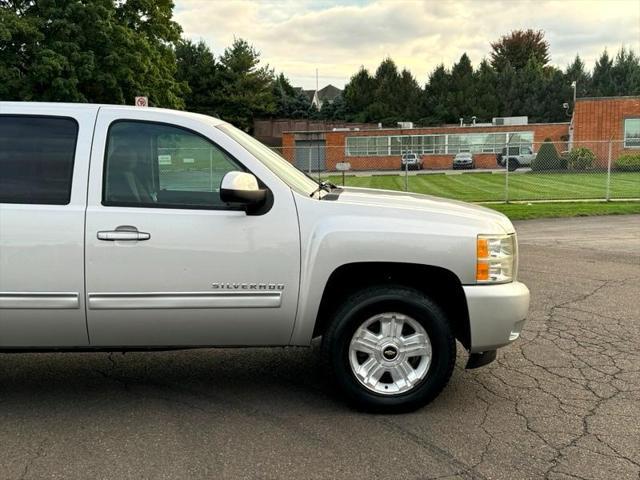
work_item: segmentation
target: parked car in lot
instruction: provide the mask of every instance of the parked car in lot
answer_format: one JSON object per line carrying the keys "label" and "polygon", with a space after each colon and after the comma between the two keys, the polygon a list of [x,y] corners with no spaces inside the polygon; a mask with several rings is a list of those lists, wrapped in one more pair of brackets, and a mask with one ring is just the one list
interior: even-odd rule
{"label": "parked car in lot", "polygon": [[423,167],[423,161],[422,157],[418,154],[414,153],[406,153],[401,155],[401,169],[403,170],[407,169],[410,170],[421,170]]}
{"label": "parked car in lot", "polygon": [[475,169],[475,161],[471,152],[458,152],[453,159],[452,166],[453,169],[465,168],[466,169]]}
{"label": "parked car in lot", "polygon": [[507,149],[505,146],[496,156],[497,165],[507,168],[507,158],[508,160],[508,167],[509,171],[513,171],[522,166],[530,167],[536,155],[531,146],[526,146],[509,146],[507,156]]}
{"label": "parked car in lot", "polygon": [[503,214],[478,206],[413,193],[337,187],[310,179],[270,149],[228,123],[206,116],[162,109],[72,104],[0,102],[0,351],[115,351],[222,346],[309,346],[314,338],[321,338],[321,359],[339,390],[356,407],[376,411],[412,410],[434,399],[446,385],[454,368],[457,339],[469,353],[467,368],[483,366],[495,359],[497,349],[518,339],[528,310],[529,290],[517,280],[518,251],[514,226]]}

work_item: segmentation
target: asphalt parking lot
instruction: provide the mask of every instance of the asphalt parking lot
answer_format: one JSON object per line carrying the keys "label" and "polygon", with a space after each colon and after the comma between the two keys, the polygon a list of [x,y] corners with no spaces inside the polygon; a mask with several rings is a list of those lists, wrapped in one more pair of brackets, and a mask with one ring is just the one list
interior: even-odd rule
{"label": "asphalt parking lot", "polygon": [[348,409],[327,387],[318,370],[317,351],[306,349],[205,350],[162,353],[0,355],[0,479],[177,478],[386,478],[569,479],[640,478],[640,216],[528,221],[518,224],[521,256],[520,277],[533,291],[530,316],[521,341],[499,352],[497,362],[480,370],[463,371],[466,354],[460,351],[451,384],[435,402],[416,413],[392,416],[365,415]]}

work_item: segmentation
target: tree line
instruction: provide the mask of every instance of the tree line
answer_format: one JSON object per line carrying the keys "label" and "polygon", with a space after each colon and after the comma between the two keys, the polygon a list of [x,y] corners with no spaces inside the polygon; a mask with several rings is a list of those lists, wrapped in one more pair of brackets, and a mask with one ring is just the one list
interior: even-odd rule
{"label": "tree line", "polygon": [[[489,59],[483,59],[475,70],[466,52],[449,70],[443,65],[436,66],[422,88],[408,70],[399,71],[392,59],[384,59],[373,75],[362,67],[351,79],[344,89],[344,104],[339,106],[338,117],[348,120],[392,124],[398,121],[413,121],[423,125],[435,125],[445,123],[456,123],[463,117],[468,123],[474,115],[478,121],[491,121],[492,117],[526,115],[533,122],[549,122],[566,121],[572,108],[573,94],[571,83],[576,81],[577,97],[596,96],[640,95],[640,60],[636,53],[622,47],[612,59],[606,49],[596,62],[592,72],[588,71],[579,54],[564,71],[549,64],[549,46],[542,31],[513,31],[492,44]],[[569,110],[563,107],[563,103],[569,103]]]}
{"label": "tree line", "polygon": [[422,86],[406,68],[400,71],[391,58],[384,59],[372,75],[363,67],[351,77],[342,96],[316,110],[302,91],[294,87],[286,77],[262,62],[258,51],[244,39],[237,39],[217,57],[204,42],[195,42],[182,38],[180,25],[173,21],[173,0],[0,0],[0,100],[92,102],[99,103],[132,104],[136,95],[147,95],[152,106],[184,109],[220,117],[246,130],[250,130],[254,117],[308,118],[393,124],[398,121],[411,121],[425,125],[457,122],[461,116],[468,121],[473,114],[480,121],[490,121],[494,116],[528,115],[531,121],[561,121],[567,118],[562,104],[572,99],[571,82],[576,80],[578,96],[640,95],[640,61],[635,52],[621,48],[612,59],[605,50],[590,73],[578,55],[564,71],[549,65],[549,46],[542,31],[514,31],[492,44],[489,56],[474,69],[466,53],[449,69],[442,64],[433,70]]}

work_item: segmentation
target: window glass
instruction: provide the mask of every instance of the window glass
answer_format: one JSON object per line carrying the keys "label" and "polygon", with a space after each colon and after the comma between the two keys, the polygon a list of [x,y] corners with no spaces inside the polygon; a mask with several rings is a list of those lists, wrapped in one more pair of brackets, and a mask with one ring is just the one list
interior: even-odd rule
{"label": "window glass", "polygon": [[318,183],[299,170],[289,162],[268,147],[249,135],[227,123],[223,123],[216,127],[237,142],[290,187],[297,191],[308,195],[317,190]]}
{"label": "window glass", "polygon": [[402,147],[401,142],[401,137],[397,136],[392,136],[394,137],[390,137],[390,154],[393,155],[399,155],[401,152]]}
{"label": "window glass", "polygon": [[367,137],[367,155],[372,156],[378,155],[377,154],[376,137]]}
{"label": "window glass", "polygon": [[[455,154],[460,152],[483,153],[498,153],[505,149],[506,133],[469,133],[467,134],[451,134],[417,135],[362,137],[346,137],[346,155],[351,156],[373,156],[399,155],[409,152],[421,154]],[[531,146],[533,141],[533,132],[514,132],[509,134],[509,141],[511,145]]]}
{"label": "window glass", "polygon": [[231,171],[244,171],[242,167],[225,152],[205,138],[190,131],[168,125],[131,121],[118,121],[111,126],[108,132],[103,200],[104,205],[116,205],[146,207],[187,208],[226,208],[219,195],[220,184],[224,175]]}
{"label": "window glass", "polygon": [[74,119],[30,116],[8,116],[0,116],[0,203],[41,204],[65,205],[69,203],[78,126]]}
{"label": "window glass", "polygon": [[624,134],[624,148],[640,148],[640,118],[635,118],[633,119],[625,119],[624,125],[625,129]]}
{"label": "window glass", "polygon": [[390,155],[389,154],[389,146],[388,148],[389,137],[387,136],[382,136],[378,137],[374,137],[376,138],[377,148],[377,155],[382,156]]}

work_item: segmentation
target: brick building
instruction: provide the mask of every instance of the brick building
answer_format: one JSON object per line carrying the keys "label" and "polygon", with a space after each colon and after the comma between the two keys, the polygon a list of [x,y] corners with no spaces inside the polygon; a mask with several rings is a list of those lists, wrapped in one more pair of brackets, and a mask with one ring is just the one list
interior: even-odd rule
{"label": "brick building", "polygon": [[589,148],[595,153],[600,165],[605,167],[608,157],[609,142],[611,144],[613,160],[625,153],[640,153],[640,97],[595,97],[593,98],[583,98],[577,100],[571,126],[571,143],[573,147],[584,147]]}
{"label": "brick building", "polygon": [[594,150],[600,164],[607,161],[609,140],[615,140],[614,158],[627,151],[640,151],[640,97],[578,98],[571,122],[553,123],[528,123],[525,116],[511,119],[496,119],[490,124],[454,125],[420,128],[383,128],[343,129],[285,132],[282,136],[282,148],[283,156],[301,168],[335,170],[337,162],[349,161],[353,170],[380,169],[400,169],[400,154],[409,151],[422,155],[425,169],[437,169],[450,168],[454,155],[459,152],[469,151],[473,152],[477,168],[496,168],[496,153],[501,152],[507,142],[511,145],[530,145],[537,151],[539,144],[549,138],[554,142],[558,151],[564,151],[573,147],[583,146]]}

